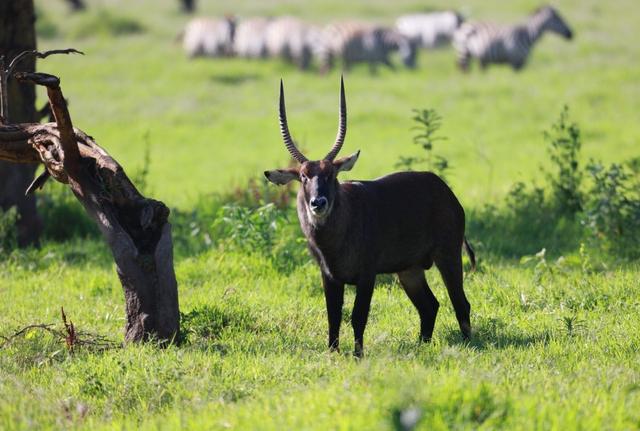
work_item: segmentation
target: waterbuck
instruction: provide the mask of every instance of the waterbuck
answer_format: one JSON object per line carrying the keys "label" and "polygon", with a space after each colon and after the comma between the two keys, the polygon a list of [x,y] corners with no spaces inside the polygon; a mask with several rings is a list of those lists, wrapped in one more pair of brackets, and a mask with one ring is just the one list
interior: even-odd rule
{"label": "waterbuck", "polygon": [[360,357],[363,353],[363,338],[377,273],[397,273],[402,286],[419,313],[421,322],[420,336],[424,342],[431,339],[439,304],[427,283],[423,272],[435,263],[441,274],[454,307],[461,332],[466,339],[471,336],[470,307],[463,290],[462,246],[466,248],[474,267],[475,263],[474,253],[464,237],[465,223],[464,210],[451,190],[437,175],[429,172],[398,172],[375,180],[338,182],[337,176],[340,172],[351,170],[358,159],[359,151],[350,156],[335,160],[345,140],[347,118],[344,84],[341,80],[338,134],[334,145],[325,157],[318,161],[309,161],[295,145],[289,132],[286,115],[283,85],[280,81],[279,117],[281,134],[288,152],[300,163],[300,167],[264,171],[266,178],[274,184],[283,185],[295,180],[302,182],[297,197],[297,212],[301,227],[313,256],[320,266],[328,315],[329,336],[328,345],[331,350],[339,350],[339,336],[345,284],[356,285],[356,295],[351,319],[355,340],[355,356]]}

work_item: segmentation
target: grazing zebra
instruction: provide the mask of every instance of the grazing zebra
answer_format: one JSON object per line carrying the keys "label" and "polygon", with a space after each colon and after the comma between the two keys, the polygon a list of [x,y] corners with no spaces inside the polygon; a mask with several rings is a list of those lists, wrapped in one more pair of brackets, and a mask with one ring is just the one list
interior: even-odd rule
{"label": "grazing zebra", "polygon": [[235,19],[231,17],[225,17],[224,19],[202,18],[196,18],[191,20],[186,26],[182,34],[183,47],[190,58],[200,56],[219,57],[232,55],[233,51],[233,42],[235,30]]}
{"label": "grazing zebra", "polygon": [[567,39],[571,39],[573,35],[572,31],[560,15],[557,10],[549,6],[545,6],[536,11],[522,24],[511,26],[503,26],[482,22],[466,22],[455,32],[453,43],[458,56],[458,64],[461,70],[467,71],[472,57],[477,58],[482,69],[493,63],[509,63],[514,70],[520,70],[525,64],[532,47],[545,31],[550,31],[558,34]]}
{"label": "grazing zebra", "polygon": [[371,73],[375,73],[379,62],[393,69],[394,66],[389,57],[392,52],[398,51],[405,66],[409,68],[415,67],[417,47],[415,43],[405,36],[393,29],[369,23],[354,21],[347,21],[329,24],[323,29],[321,40],[315,47],[315,54],[320,64],[321,71],[325,72],[332,67],[335,58],[342,59],[343,70],[348,70],[354,63],[368,62]]}
{"label": "grazing zebra", "polygon": [[311,39],[314,33],[314,27],[297,18],[289,16],[285,16],[272,20],[266,30],[266,46],[267,52],[270,57],[279,57],[289,62],[296,64],[299,68],[304,70],[309,68],[312,58]]}
{"label": "grazing zebra", "polygon": [[235,32],[234,45],[234,53],[240,57],[253,58],[263,58],[267,57],[267,29],[271,22],[271,18],[257,17],[242,19],[238,24]]}
{"label": "grazing zebra", "polygon": [[465,19],[458,13],[453,11],[440,11],[442,12],[423,13],[404,15],[400,17],[396,20],[396,28],[402,34],[418,42],[421,47],[429,49],[440,47],[450,43],[455,32]]}

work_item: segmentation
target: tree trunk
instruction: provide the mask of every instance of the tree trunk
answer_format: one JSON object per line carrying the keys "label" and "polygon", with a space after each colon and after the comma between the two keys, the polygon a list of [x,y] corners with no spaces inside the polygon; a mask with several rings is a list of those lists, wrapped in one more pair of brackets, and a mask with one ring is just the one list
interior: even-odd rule
{"label": "tree trunk", "polygon": [[164,341],[173,340],[179,333],[179,309],[177,283],[174,272],[171,227],[168,221],[169,209],[161,202],[142,196],[129,179],[119,164],[102,148],[83,132],[74,128],[56,76],[39,73],[23,73],[15,75],[21,80],[33,82],[46,87],[51,107],[56,123],[40,124],[13,124],[0,126],[0,159],[18,163],[43,162],[46,169],[46,176],[40,176],[33,188],[41,187],[49,175],[58,181],[69,185],[71,190],[100,229],[112,252],[126,299],[126,314],[125,341],[132,342],[154,339]]}
{"label": "tree trunk", "polygon": [[[19,218],[17,225],[19,246],[24,246],[37,243],[42,229],[42,222],[37,213],[35,196],[25,196],[25,191],[33,179],[37,164],[18,165],[6,162],[0,160],[0,209],[5,211],[14,206],[18,209]],[[35,19],[33,0],[12,0],[10,1],[0,1],[0,55],[4,55],[7,63],[23,50],[36,50]],[[30,83],[19,83],[15,80],[10,80],[8,87],[9,112],[5,114],[7,123],[29,123],[38,121],[38,116],[35,105],[35,86]],[[29,57],[19,64],[18,71],[35,72],[35,57]]]}

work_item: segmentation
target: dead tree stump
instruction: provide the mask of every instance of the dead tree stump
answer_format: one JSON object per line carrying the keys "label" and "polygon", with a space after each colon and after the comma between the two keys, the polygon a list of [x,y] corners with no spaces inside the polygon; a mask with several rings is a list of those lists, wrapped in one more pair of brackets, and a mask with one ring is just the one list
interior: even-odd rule
{"label": "dead tree stump", "polygon": [[49,176],[60,182],[67,184],[91,218],[95,221],[112,252],[126,300],[126,313],[125,342],[135,342],[152,339],[166,342],[175,339],[179,331],[179,309],[177,283],[174,270],[171,227],[168,221],[169,209],[162,202],[144,197],[131,182],[120,165],[88,135],[73,126],[57,77],[41,73],[15,73],[17,80],[45,86],[56,123],[0,124],[0,159],[16,163],[43,163],[46,170],[28,189],[28,194],[42,187]]}

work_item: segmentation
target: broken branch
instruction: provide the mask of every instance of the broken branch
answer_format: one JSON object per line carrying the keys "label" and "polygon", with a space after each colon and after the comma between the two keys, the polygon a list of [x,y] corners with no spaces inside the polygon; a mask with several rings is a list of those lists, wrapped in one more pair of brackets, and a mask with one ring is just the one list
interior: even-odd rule
{"label": "broken branch", "polygon": [[19,62],[30,56],[34,56],[37,58],[43,59],[51,55],[62,54],[69,54],[74,53],[84,55],[84,53],[72,48],[66,49],[58,49],[41,52],[34,50],[23,51],[14,58],[9,65],[5,73],[9,76],[13,73],[13,71]]}
{"label": "broken branch", "polygon": [[72,123],[68,108],[60,87],[60,81],[58,77],[43,73],[37,73],[19,72],[14,75],[19,82],[32,82],[46,87],[50,103],[58,128],[64,156],[63,163],[65,169],[68,175],[74,176],[77,172],[80,156]]}

